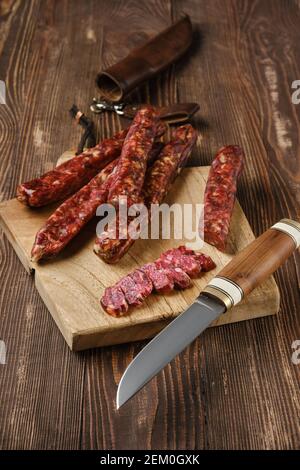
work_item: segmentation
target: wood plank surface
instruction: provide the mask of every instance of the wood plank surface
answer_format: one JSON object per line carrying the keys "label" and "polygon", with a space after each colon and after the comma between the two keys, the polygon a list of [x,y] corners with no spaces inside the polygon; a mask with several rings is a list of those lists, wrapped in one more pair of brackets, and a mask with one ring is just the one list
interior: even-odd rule
{"label": "wood plank surface", "polygon": [[[64,150],[77,145],[81,130],[71,124],[67,112],[74,101],[86,111],[90,100],[97,93],[94,83],[96,72],[124,56],[130,49],[166,26],[183,11],[191,15],[196,30],[194,47],[184,59],[133,95],[137,99],[166,104],[176,99],[200,102],[201,112],[193,122],[203,137],[191,161],[191,165],[208,165],[220,145],[232,143],[242,144],[247,156],[247,165],[239,190],[239,200],[256,236],[282,217],[300,218],[300,185],[299,128],[300,106],[293,105],[291,83],[300,77],[299,23],[300,5],[297,0],[149,0],[145,1],[3,0],[0,4],[0,79],[5,81],[7,89],[7,105],[0,105],[1,176],[0,189],[1,200],[12,198],[17,184],[49,169]],[[117,413],[113,407],[117,384],[125,367],[146,342],[103,348],[75,354],[70,352],[46,310],[34,286],[5,237],[1,235],[0,339],[5,341],[7,350],[6,365],[0,365],[0,447],[23,449],[133,449],[300,449],[300,367],[291,363],[292,342],[300,337],[299,301],[300,271],[299,253],[295,254],[275,275],[282,298],[280,315],[208,330]],[[97,118],[98,137],[108,135],[122,124],[118,117],[106,114]]]}

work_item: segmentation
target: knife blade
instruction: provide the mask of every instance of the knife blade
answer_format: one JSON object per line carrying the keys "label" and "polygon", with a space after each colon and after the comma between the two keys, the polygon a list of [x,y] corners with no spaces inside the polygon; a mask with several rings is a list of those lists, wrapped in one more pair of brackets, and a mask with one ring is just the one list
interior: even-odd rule
{"label": "knife blade", "polygon": [[182,313],[145,346],[129,365],[125,371],[118,386],[116,402],[118,409],[132,397],[150,380],[212,323],[217,318],[239,302],[268,276],[274,272],[300,245],[300,223],[289,219],[282,219],[245,248],[228,263],[215,278],[210,281],[204,290],[189,308]]}
{"label": "knife blade", "polygon": [[208,327],[210,323],[222,314],[225,310],[224,304],[204,295],[200,295],[190,307],[182,313],[157,335],[154,339],[150,341],[134,359],[126,370],[119,384],[117,395],[117,409],[121,406],[129,399],[178,354],[187,346],[203,331]]}

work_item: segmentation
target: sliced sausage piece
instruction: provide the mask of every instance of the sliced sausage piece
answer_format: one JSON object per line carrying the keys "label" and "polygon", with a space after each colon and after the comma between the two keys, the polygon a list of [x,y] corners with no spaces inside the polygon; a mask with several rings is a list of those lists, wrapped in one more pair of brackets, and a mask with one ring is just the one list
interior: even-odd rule
{"label": "sliced sausage piece", "polygon": [[[198,253],[182,245],[176,248],[168,250],[162,254],[160,260],[164,266],[172,265],[179,267],[189,274],[193,276],[197,275],[198,270],[206,272],[210,270],[215,268],[215,264],[209,256],[202,253]],[[191,260],[187,259],[188,258],[192,259]],[[194,263],[191,261],[194,260]]]}
{"label": "sliced sausage piece", "polygon": [[182,254],[193,255],[195,255],[195,251],[189,248],[188,248],[184,245],[180,245],[180,246],[174,249],[169,250],[164,253],[168,253],[170,251],[178,251]]}
{"label": "sliced sausage piece", "polygon": [[[176,267],[172,267],[168,266],[167,268],[164,268],[165,273],[174,284],[174,287],[178,289],[185,289],[189,287],[191,282],[189,275],[180,268]],[[154,263],[161,268],[163,268],[162,264],[159,262]]]}
{"label": "sliced sausage piece", "polygon": [[212,163],[206,186],[204,200],[204,240],[212,245],[216,246],[219,250],[224,251],[226,247],[226,243],[229,231],[230,222],[234,207],[236,196],[238,178],[243,170],[244,162],[244,152],[238,145],[231,145],[230,146],[222,147],[218,152]]}
{"label": "sliced sausage piece", "polygon": [[195,257],[196,260],[200,262],[201,266],[201,270],[205,272],[209,271],[215,268],[216,266],[216,265],[212,259],[208,256],[202,253],[195,253],[194,257]]}
{"label": "sliced sausage piece", "polygon": [[[187,273],[190,272],[192,276],[201,273],[201,265],[206,270],[210,269],[215,266],[211,258],[201,253],[196,255],[194,251],[183,246],[163,252],[160,257],[152,263],[148,263],[137,269],[120,280],[115,286],[117,289],[121,289],[126,301],[127,305],[140,305],[145,298],[148,297],[153,290],[160,293],[168,293],[175,288],[182,289],[189,287],[191,280]],[[116,294],[117,301],[115,307],[113,304],[112,294],[106,289],[104,296],[105,301],[100,303],[107,312],[119,316],[126,313],[127,309],[122,310],[120,307],[120,297]],[[109,311],[105,306],[109,304]]]}
{"label": "sliced sausage piece", "polygon": [[136,285],[139,289],[140,293],[144,299],[146,298],[152,293],[153,289],[153,285],[151,280],[144,271],[138,269],[131,273],[130,276],[132,278]]}
{"label": "sliced sausage piece", "polygon": [[128,305],[137,306],[141,305],[141,304],[144,299],[144,298],[141,293],[139,286],[138,286],[130,275],[123,277],[118,283],[117,286],[120,287],[124,294]]}
{"label": "sliced sausage piece", "polygon": [[115,317],[120,317],[127,313],[128,309],[128,305],[125,298],[124,294],[119,286],[113,286],[105,289],[104,294],[100,301],[103,308],[106,312]]}
{"label": "sliced sausage piece", "polygon": [[201,267],[200,262],[191,256],[177,253],[178,254],[170,254],[161,256],[160,260],[159,258],[160,265],[166,268],[171,267],[177,267],[181,269],[191,277],[195,277],[199,275],[201,271]]}
{"label": "sliced sausage piece", "polygon": [[129,306],[137,306],[141,305],[144,299],[150,295],[153,290],[153,285],[146,273],[140,270],[136,270],[123,278],[114,286],[105,289],[104,295],[101,299],[101,304],[105,311],[111,315],[118,317],[126,314],[128,310]]}
{"label": "sliced sausage piece", "polygon": [[142,272],[143,271],[144,271],[151,281],[154,287],[155,291],[159,292],[160,293],[169,293],[174,287],[174,283],[167,275],[166,271],[164,269],[156,267],[155,263],[148,263],[140,268]]}

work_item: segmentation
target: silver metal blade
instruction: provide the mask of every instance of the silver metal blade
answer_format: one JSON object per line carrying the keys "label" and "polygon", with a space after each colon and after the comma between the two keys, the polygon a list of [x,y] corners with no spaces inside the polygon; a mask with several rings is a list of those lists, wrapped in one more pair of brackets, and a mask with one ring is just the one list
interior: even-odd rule
{"label": "silver metal blade", "polygon": [[187,346],[217,318],[225,311],[224,305],[204,295],[200,295],[192,305],[175,319],[145,346],[129,365],[125,371],[118,386],[117,397],[117,409],[126,402],[178,354]]}

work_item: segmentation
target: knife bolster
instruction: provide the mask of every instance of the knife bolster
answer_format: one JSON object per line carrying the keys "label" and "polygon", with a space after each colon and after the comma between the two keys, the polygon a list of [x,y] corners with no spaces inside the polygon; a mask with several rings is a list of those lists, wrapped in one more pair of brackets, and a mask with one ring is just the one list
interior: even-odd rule
{"label": "knife bolster", "polygon": [[206,287],[203,292],[204,293],[214,297],[218,299],[225,305],[226,311],[241,301],[244,295],[243,291],[237,284],[230,280],[222,277],[216,276]]}

